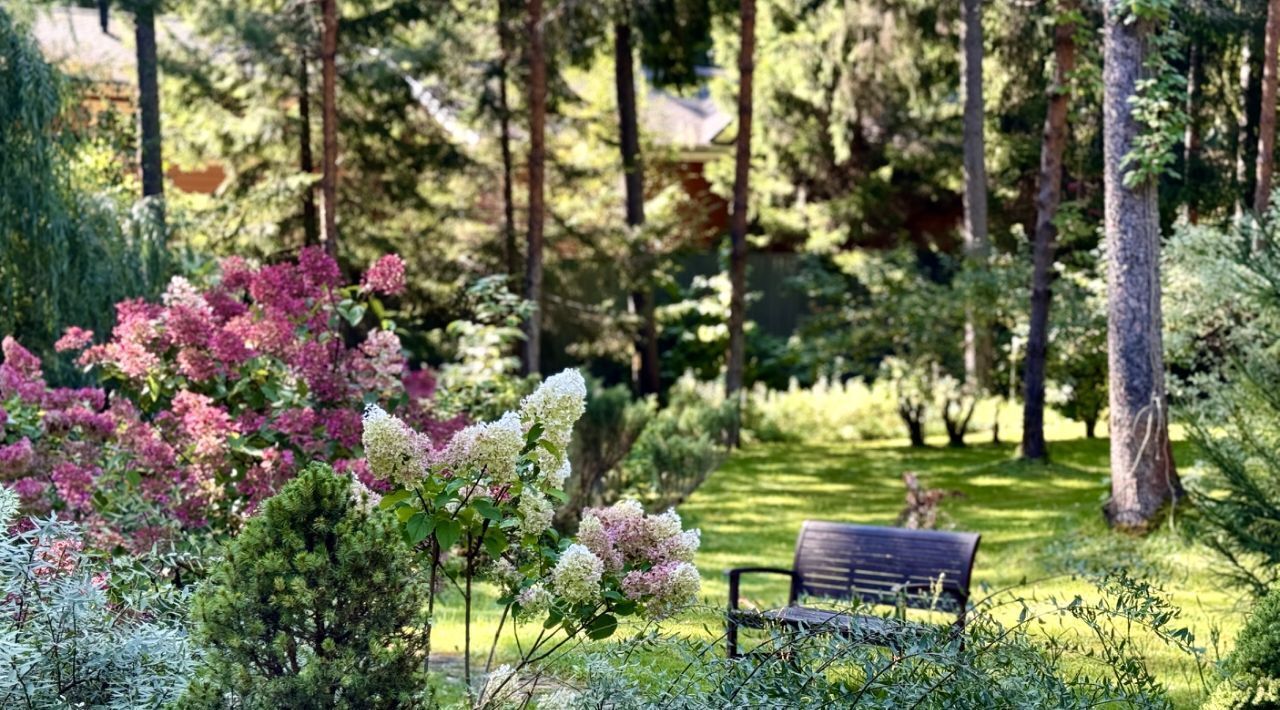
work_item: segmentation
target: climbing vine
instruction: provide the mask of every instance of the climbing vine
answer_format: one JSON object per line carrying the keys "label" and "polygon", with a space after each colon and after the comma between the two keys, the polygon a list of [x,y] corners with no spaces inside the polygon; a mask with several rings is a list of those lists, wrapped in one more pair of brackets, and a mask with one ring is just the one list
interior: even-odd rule
{"label": "climbing vine", "polygon": [[1178,4],[1177,0],[1122,0],[1116,6],[1123,23],[1146,23],[1151,29],[1148,38],[1150,45],[1143,69],[1143,75],[1137,83],[1134,96],[1130,100],[1135,120],[1143,127],[1124,163],[1126,186],[1131,187],[1156,180],[1165,175],[1179,177],[1173,167],[1177,156],[1176,148],[1182,140],[1188,120],[1185,108],[1186,77],[1174,64],[1184,51],[1187,37],[1179,28],[1175,14]]}

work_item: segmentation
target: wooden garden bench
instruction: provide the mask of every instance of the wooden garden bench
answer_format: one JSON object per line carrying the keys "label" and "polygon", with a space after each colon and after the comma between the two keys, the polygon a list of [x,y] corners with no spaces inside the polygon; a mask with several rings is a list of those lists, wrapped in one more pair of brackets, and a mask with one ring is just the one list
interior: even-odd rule
{"label": "wooden garden bench", "polygon": [[[802,605],[801,600],[815,599],[862,604],[949,611],[957,615],[956,628],[963,629],[973,563],[980,538],[979,534],[858,525],[818,521],[805,521],[799,534],[793,568],[746,567],[729,570],[729,601],[726,636],[729,658],[738,657],[737,639],[739,627],[762,628],[771,626],[802,627],[854,637],[869,644],[895,646],[894,639],[912,628],[912,621],[850,613]],[[756,573],[787,575],[791,580],[788,604],[785,608],[762,611],[740,609],[739,587],[741,575]]]}

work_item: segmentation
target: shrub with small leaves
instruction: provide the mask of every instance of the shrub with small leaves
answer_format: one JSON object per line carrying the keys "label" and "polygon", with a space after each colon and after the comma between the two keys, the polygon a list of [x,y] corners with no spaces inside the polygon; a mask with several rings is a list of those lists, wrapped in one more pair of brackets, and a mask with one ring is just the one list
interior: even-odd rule
{"label": "shrub with small leaves", "polygon": [[1234,649],[1224,665],[1229,675],[1217,687],[1206,707],[1219,708],[1280,708],[1280,590],[1272,590],[1257,603],[1244,627],[1237,637]]}
{"label": "shrub with small leaves", "polygon": [[100,565],[86,554],[79,527],[55,518],[15,521],[18,499],[11,490],[0,488],[0,707],[19,709],[82,707],[131,709],[165,707],[180,697],[196,665],[196,655],[182,622],[185,596],[164,585],[136,585],[131,570]]}
{"label": "shrub with small leaves", "polygon": [[312,464],[267,502],[226,550],[226,558],[196,594],[193,611],[199,640],[208,651],[208,661],[183,702],[188,707],[290,708],[295,707],[372,708],[411,706],[420,687],[427,587],[419,581],[393,517],[372,508],[366,490],[322,464]]}

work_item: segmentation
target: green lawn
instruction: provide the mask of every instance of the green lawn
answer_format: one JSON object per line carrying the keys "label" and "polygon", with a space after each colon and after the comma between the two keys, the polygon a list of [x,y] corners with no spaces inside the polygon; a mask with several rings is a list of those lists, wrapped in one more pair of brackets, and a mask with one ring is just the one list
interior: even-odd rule
{"label": "green lawn", "polygon": [[[996,588],[1047,577],[1075,560],[1098,565],[1123,564],[1161,579],[1195,632],[1200,645],[1209,646],[1214,628],[1226,639],[1233,637],[1241,617],[1239,593],[1218,585],[1207,553],[1183,542],[1167,527],[1142,540],[1113,534],[1107,529],[1099,511],[1106,489],[1107,441],[1079,439],[1052,442],[1053,463],[1044,467],[1017,462],[1012,445],[975,444],[965,449],[942,448],[912,449],[897,441],[844,444],[757,444],[735,453],[680,509],[687,525],[702,528],[702,548],[697,561],[704,580],[705,603],[722,608],[728,593],[723,570],[740,565],[790,566],[796,536],[802,521],[810,518],[892,526],[903,503],[902,471],[916,471],[927,486],[961,492],[962,496],[944,500],[941,526],[982,533],[973,584]],[[1171,690],[1178,706],[1193,707],[1202,694],[1192,664],[1158,643],[1147,644],[1148,661]],[[436,650],[447,653],[461,650],[460,610],[451,604],[441,614]],[[1067,597],[1091,591],[1086,582],[1060,578],[1035,585],[1035,594]],[[761,602],[783,600],[786,582],[752,587],[747,593]],[[486,649],[497,620],[490,603],[480,602],[482,621],[477,634]],[[703,622],[715,629],[719,621],[706,613],[678,628],[701,634]],[[1177,444],[1176,453],[1185,466],[1193,458],[1186,444]]]}
{"label": "green lawn", "polygon": [[[903,503],[902,471],[917,471],[927,487],[958,491],[962,496],[944,500],[942,526],[982,533],[973,584],[998,588],[1049,576],[1076,560],[1100,567],[1119,563],[1160,577],[1202,645],[1209,645],[1213,628],[1232,638],[1241,617],[1239,593],[1218,585],[1209,556],[1201,549],[1184,543],[1167,527],[1142,540],[1111,534],[1101,517],[1108,453],[1106,440],[1071,440],[1053,442],[1054,463],[1043,467],[1016,461],[1013,446],[974,445],[965,449],[912,449],[893,442],[850,444],[757,445],[737,453],[680,509],[688,524],[703,529],[703,546],[698,561],[710,603],[722,603],[728,592],[722,571],[735,566],[755,564],[790,566],[800,522],[810,518],[892,526]],[[1149,646],[1149,661],[1172,691],[1179,705],[1193,706],[1201,693],[1193,669],[1182,657],[1154,643]],[[1036,594],[1066,597],[1090,591],[1086,582],[1059,579],[1035,585]],[[774,601],[786,593],[782,585],[751,594]],[[1176,456],[1186,463],[1192,456],[1187,445],[1177,445]]]}

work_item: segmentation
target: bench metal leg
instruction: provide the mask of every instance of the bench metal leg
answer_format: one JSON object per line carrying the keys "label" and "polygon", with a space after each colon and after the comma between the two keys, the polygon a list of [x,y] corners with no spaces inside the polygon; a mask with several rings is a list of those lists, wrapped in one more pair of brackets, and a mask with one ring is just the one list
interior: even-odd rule
{"label": "bench metal leg", "polygon": [[726,624],[726,633],[727,655],[728,659],[734,659],[739,656],[738,649],[738,624],[732,620],[732,617],[727,617]]}

